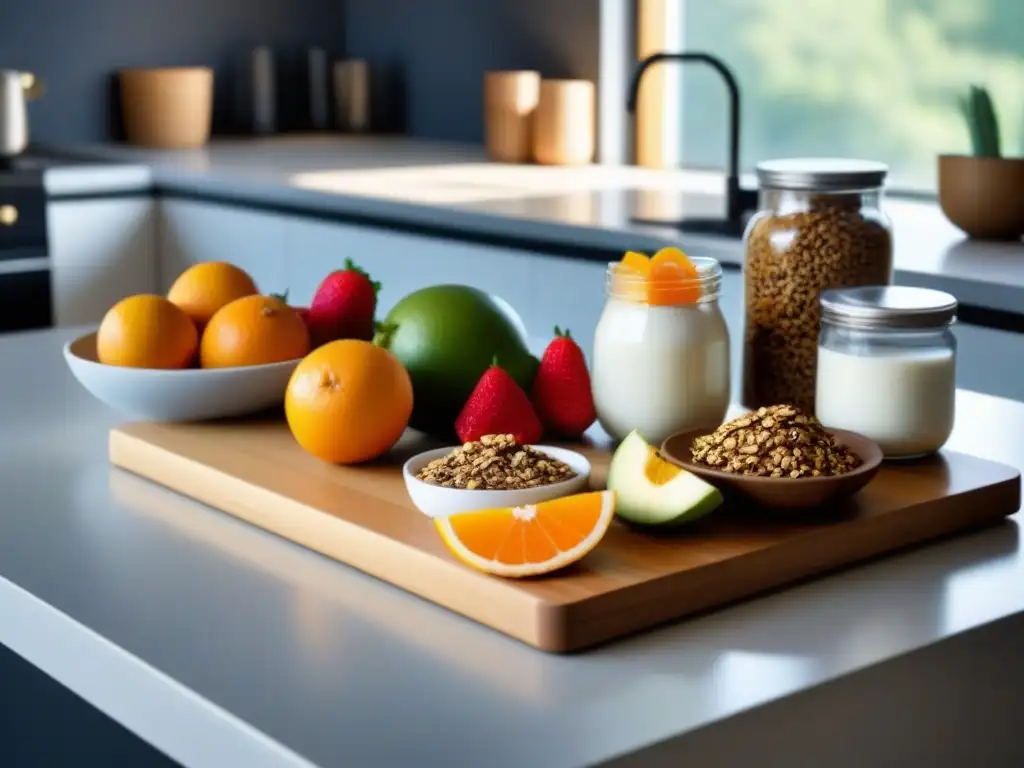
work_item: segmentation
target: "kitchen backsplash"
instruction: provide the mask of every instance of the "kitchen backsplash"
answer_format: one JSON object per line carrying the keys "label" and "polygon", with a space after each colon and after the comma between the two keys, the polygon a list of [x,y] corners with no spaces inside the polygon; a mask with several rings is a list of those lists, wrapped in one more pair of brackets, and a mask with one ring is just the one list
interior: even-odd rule
{"label": "kitchen backsplash", "polygon": [[428,138],[463,141],[482,141],[482,73],[489,69],[538,69],[547,77],[578,77],[596,81],[598,70],[599,4],[596,0],[347,0],[345,30],[346,46],[349,56],[369,59],[377,75],[372,101],[379,122],[406,129],[412,135]]}
{"label": "kitchen backsplash", "polygon": [[114,70],[131,66],[211,65],[216,69],[214,132],[231,132],[236,124],[231,78],[245,49],[265,41],[275,47],[281,72],[279,125],[284,129],[300,127],[303,111],[300,69],[304,50],[311,45],[324,47],[333,55],[367,58],[373,66],[372,110],[378,126],[428,138],[476,141],[481,139],[481,77],[486,68],[536,68],[548,75],[596,79],[598,62],[598,3],[593,0],[332,0],[176,0],[36,0],[30,3],[6,3],[0,28],[0,67],[34,71],[46,80],[50,89],[43,99],[29,106],[32,140],[49,142],[110,140],[120,135]]}
{"label": "kitchen backsplash", "polygon": [[[214,130],[230,129],[234,111],[232,90],[224,86],[243,50],[264,41],[280,48],[286,63],[290,56],[298,67],[304,48],[312,44],[339,51],[344,43],[344,8],[339,0],[84,0],[36,0],[5,3],[0,21],[0,67],[35,71],[47,81],[49,89],[43,99],[30,105],[30,127],[33,141],[97,141],[111,138],[118,125],[113,72],[123,66],[213,65],[219,78],[215,92]],[[298,88],[282,89],[282,125],[295,124],[301,111]]]}

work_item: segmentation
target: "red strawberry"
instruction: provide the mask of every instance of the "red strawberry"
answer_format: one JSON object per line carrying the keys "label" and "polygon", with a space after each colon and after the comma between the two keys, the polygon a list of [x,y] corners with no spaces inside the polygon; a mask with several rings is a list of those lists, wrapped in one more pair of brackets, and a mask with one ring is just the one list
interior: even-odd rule
{"label": "red strawberry", "polygon": [[537,443],[542,437],[542,426],[526,394],[509,374],[494,363],[481,377],[464,406],[455,423],[456,434],[463,443],[476,440],[486,434],[512,434],[519,444]]}
{"label": "red strawberry", "polygon": [[568,330],[563,333],[556,325],[554,338],[545,351],[532,386],[531,400],[545,428],[563,437],[578,437],[592,425],[596,417],[590,378],[583,352],[572,338]]}
{"label": "red strawberry", "polygon": [[374,334],[374,322],[377,299],[380,283],[372,281],[367,273],[347,259],[345,263],[345,269],[333,272],[323,280],[314,295],[308,314],[307,323],[316,346],[338,339],[351,338],[371,341]]}

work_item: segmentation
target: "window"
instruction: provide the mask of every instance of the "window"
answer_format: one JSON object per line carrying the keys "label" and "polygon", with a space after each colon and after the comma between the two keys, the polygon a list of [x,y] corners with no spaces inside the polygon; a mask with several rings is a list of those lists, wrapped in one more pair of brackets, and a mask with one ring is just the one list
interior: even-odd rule
{"label": "window", "polygon": [[[969,151],[969,141],[956,99],[974,82],[990,88],[1001,123],[1004,154],[1024,154],[1024,0],[640,0],[638,25],[642,30],[644,12],[673,18],[680,28],[664,32],[677,49],[709,52],[722,58],[736,73],[742,92],[741,163],[746,171],[768,157],[824,155],[855,156],[885,161],[891,168],[891,186],[904,189],[934,190],[936,154]],[[687,167],[723,167],[725,158],[726,101],[723,83],[712,71],[687,65],[673,81],[675,94],[666,89],[664,99],[677,113],[662,116],[663,123],[674,119],[676,143],[664,156]]]}

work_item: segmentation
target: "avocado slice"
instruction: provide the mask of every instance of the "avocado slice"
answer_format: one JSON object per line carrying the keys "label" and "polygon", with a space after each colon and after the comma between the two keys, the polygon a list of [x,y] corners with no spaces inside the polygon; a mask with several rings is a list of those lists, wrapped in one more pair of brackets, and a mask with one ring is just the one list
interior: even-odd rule
{"label": "avocado slice", "polygon": [[616,492],[617,501],[616,515],[633,524],[674,526],[697,521],[721,505],[723,498],[719,490],[699,477],[665,460],[656,449],[645,440],[634,430],[622,442],[613,455],[607,477],[607,488]]}

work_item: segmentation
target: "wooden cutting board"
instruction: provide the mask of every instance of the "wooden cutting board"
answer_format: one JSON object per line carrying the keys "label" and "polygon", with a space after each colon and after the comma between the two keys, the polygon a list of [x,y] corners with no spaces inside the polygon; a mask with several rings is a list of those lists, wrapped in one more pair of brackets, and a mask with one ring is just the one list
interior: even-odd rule
{"label": "wooden cutting board", "polygon": [[[580,563],[557,574],[531,580],[506,580],[475,572],[451,558],[429,519],[410,505],[400,473],[401,462],[414,453],[434,446],[409,432],[385,460],[359,467],[335,467],[311,458],[299,448],[281,419],[195,424],[134,423],[111,431],[110,462],[390,583],[543,650],[555,652],[574,651],[919,542],[996,521],[1019,510],[1021,475],[1014,468],[950,451],[920,462],[885,465],[870,485],[845,505],[804,518],[725,508],[704,521],[672,535],[652,535],[615,523],[601,544]],[[604,445],[577,446],[594,464],[594,487],[602,487],[610,453]]]}

